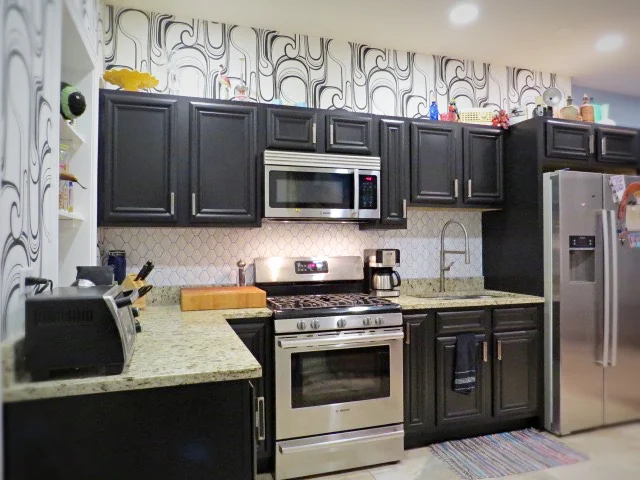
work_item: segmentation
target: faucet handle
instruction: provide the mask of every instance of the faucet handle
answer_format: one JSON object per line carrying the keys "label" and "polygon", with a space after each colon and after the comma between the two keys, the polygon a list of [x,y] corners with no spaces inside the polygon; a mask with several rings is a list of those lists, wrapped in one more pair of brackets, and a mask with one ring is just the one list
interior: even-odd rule
{"label": "faucet handle", "polygon": [[450,271],[451,268],[455,262],[453,260],[448,266],[444,267],[443,266],[443,271]]}

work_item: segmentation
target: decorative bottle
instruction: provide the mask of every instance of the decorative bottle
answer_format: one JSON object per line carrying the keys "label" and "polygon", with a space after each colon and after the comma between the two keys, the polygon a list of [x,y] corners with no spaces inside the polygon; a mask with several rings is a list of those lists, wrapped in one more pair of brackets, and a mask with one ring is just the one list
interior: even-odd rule
{"label": "decorative bottle", "polygon": [[580,109],[580,114],[583,121],[588,122],[595,122],[595,117],[594,108],[592,104],[590,103],[590,99],[588,95],[584,93],[583,100],[583,104]]}

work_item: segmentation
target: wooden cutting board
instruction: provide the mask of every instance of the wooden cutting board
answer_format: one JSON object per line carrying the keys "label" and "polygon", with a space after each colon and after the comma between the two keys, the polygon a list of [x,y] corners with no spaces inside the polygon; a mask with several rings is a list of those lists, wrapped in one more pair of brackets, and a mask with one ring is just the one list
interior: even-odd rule
{"label": "wooden cutting board", "polygon": [[187,311],[228,309],[247,308],[260,308],[266,306],[266,292],[253,286],[232,286],[228,287],[211,287],[185,288],[181,289],[181,311]]}

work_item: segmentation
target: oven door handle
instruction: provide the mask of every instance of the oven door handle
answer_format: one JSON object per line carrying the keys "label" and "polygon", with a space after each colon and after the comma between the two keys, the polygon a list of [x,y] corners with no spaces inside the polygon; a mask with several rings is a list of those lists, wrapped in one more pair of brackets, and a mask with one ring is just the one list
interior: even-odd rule
{"label": "oven door handle", "polygon": [[395,332],[374,333],[363,336],[348,338],[341,337],[298,339],[279,339],[277,343],[280,348],[286,349],[304,347],[339,347],[363,345],[368,345],[372,343],[379,343],[383,341],[400,340],[404,337],[402,330]]}
{"label": "oven door handle", "polygon": [[370,435],[364,434],[356,438],[352,438],[329,440],[317,443],[291,446],[278,446],[278,450],[282,455],[325,449],[328,447],[334,447],[343,444],[356,444],[367,443],[384,439],[400,438],[404,438],[404,430],[395,430],[392,431]]}

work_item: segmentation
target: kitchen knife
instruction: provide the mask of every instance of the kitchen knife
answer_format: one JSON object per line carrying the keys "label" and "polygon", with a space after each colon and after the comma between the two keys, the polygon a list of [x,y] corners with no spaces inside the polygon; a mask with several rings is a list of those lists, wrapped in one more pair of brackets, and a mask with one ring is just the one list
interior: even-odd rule
{"label": "kitchen knife", "polygon": [[141,276],[141,280],[145,280],[154,268],[155,267],[153,263],[152,262],[148,262],[148,265],[145,266],[147,267]]}
{"label": "kitchen knife", "polygon": [[149,266],[153,264],[152,263],[151,261],[147,261],[145,265],[142,267],[137,275],[134,280],[135,281],[143,280],[146,276],[145,273],[149,268]]}

